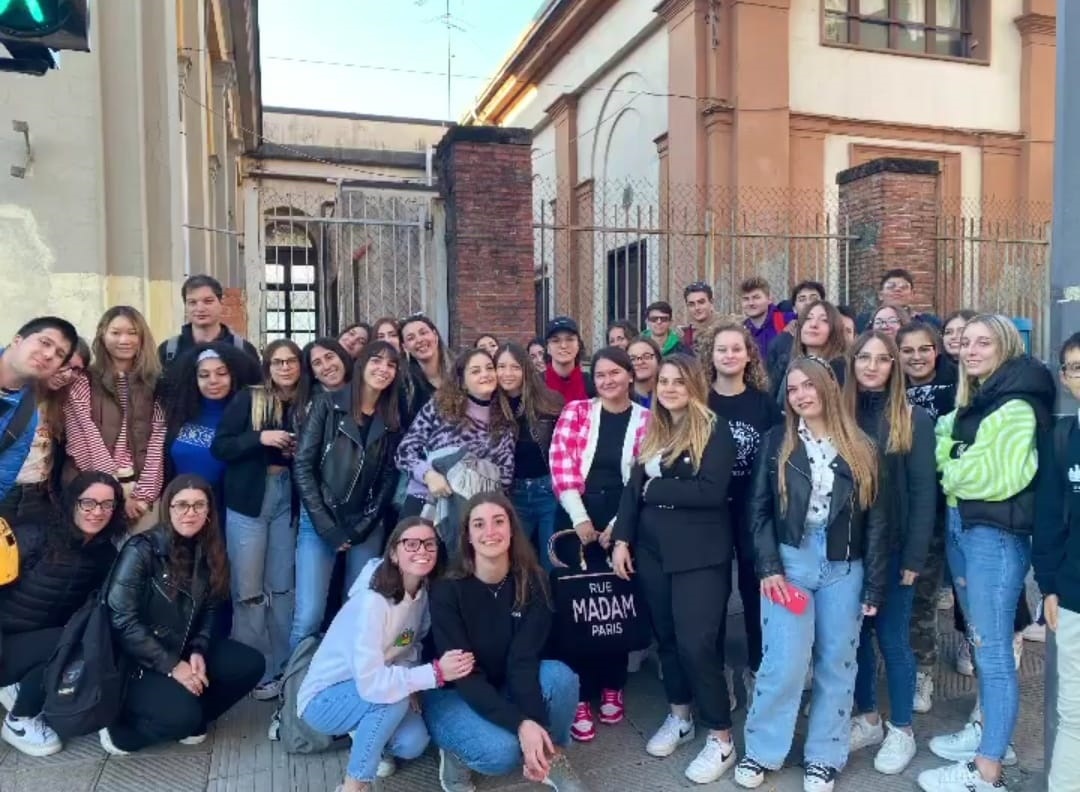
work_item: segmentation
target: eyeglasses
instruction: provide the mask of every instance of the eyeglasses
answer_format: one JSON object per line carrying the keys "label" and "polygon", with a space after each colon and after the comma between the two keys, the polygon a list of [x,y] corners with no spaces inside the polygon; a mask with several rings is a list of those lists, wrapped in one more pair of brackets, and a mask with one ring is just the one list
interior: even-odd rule
{"label": "eyeglasses", "polygon": [[653,315],[648,317],[647,321],[650,323],[655,323],[670,322],[672,317],[669,315]]}
{"label": "eyeglasses", "polygon": [[114,500],[98,501],[92,498],[81,498],[76,500],[76,504],[80,511],[85,514],[89,514],[97,510],[103,513],[111,513],[115,508],[116,504]]}
{"label": "eyeglasses", "polygon": [[209,505],[207,501],[185,502],[187,501],[175,501],[170,505],[170,509],[175,512],[182,514],[193,513],[198,515],[204,514],[208,511]]}
{"label": "eyeglasses", "polygon": [[1066,378],[1073,379],[1080,378],[1080,363],[1071,363],[1060,366],[1060,370]]}
{"label": "eyeglasses", "polygon": [[413,538],[404,538],[398,541],[399,545],[403,546],[406,551],[412,553],[418,552],[422,548],[429,552],[434,552],[438,550],[438,540],[433,538],[424,540]]}
{"label": "eyeglasses", "polygon": [[901,324],[901,319],[893,317],[895,318],[883,319],[875,319],[872,325],[876,328],[899,327]]}
{"label": "eyeglasses", "polygon": [[639,355],[630,356],[630,360],[632,364],[652,361],[656,359],[655,353],[650,352]]}
{"label": "eyeglasses", "polygon": [[882,290],[891,292],[898,291],[906,291],[912,289],[912,285],[905,281],[891,281],[885,283]]}
{"label": "eyeglasses", "polygon": [[893,361],[892,355],[873,355],[869,353],[860,353],[854,357],[857,364],[864,366],[868,366],[872,363],[882,366],[890,365]]}
{"label": "eyeglasses", "polygon": [[299,364],[299,358],[295,357],[271,359],[270,364],[271,368],[278,369],[284,369],[292,367]]}

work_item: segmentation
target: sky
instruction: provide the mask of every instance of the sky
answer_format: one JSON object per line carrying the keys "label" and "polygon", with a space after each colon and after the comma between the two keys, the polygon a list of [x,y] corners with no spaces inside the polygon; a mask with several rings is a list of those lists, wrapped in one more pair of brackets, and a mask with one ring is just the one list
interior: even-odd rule
{"label": "sky", "polygon": [[263,105],[459,121],[541,7],[543,0],[450,0],[451,79],[449,105],[447,99],[447,0],[259,0],[259,17]]}

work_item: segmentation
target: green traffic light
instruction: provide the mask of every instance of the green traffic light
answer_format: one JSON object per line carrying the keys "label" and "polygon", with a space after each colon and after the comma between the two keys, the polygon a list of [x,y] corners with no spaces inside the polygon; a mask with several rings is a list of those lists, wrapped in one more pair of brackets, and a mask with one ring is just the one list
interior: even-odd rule
{"label": "green traffic light", "polygon": [[15,36],[39,36],[53,32],[63,24],[69,11],[67,0],[0,0],[0,32]]}

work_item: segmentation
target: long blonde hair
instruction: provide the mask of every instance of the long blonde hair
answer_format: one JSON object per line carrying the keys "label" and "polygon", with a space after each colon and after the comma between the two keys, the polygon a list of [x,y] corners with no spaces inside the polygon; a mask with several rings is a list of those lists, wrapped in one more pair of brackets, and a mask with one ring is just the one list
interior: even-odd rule
{"label": "long blonde hair", "polygon": [[[793,371],[799,371],[807,377],[815,388],[822,406],[822,417],[827,435],[842,459],[848,464],[855,482],[859,507],[865,510],[870,508],[876,498],[878,481],[877,452],[872,440],[862,432],[844,402],[834,373],[829,363],[819,358],[803,356],[793,359],[788,369],[788,376]],[[787,463],[799,440],[798,432],[799,417],[789,403],[785,412],[785,431],[777,461],[778,483],[781,511],[786,512],[787,506],[786,477]]]}
{"label": "long blonde hair", "polygon": [[699,469],[702,457],[716,423],[716,416],[708,406],[706,381],[700,365],[692,356],[680,353],[670,355],[662,360],[658,372],[669,366],[676,368],[687,389],[689,397],[686,413],[681,421],[676,422],[668,409],[664,407],[654,393],[651,409],[652,413],[639,454],[639,461],[643,462],[659,454],[664,463],[670,466],[685,452],[690,455],[695,472]]}
{"label": "long blonde hair", "polygon": [[[964,334],[973,324],[981,324],[988,329],[997,347],[998,359],[995,371],[1003,364],[1012,359],[1023,356],[1026,352],[1022,337],[1014,324],[1008,317],[998,314],[978,314],[968,320],[963,329]],[[961,352],[959,365],[960,369],[956,397],[956,408],[963,408],[968,406],[979,386],[977,378],[967,374]]]}
{"label": "long blonde hair", "polygon": [[885,452],[905,455],[911,450],[913,438],[913,424],[911,407],[907,397],[904,375],[900,363],[898,349],[893,339],[880,330],[867,330],[855,340],[848,359],[844,390],[846,405],[852,415],[857,415],[857,404],[858,386],[855,368],[855,359],[863,348],[872,340],[877,340],[883,344],[893,361],[885,388],[887,399],[884,416],[889,428]]}
{"label": "long blonde hair", "polygon": [[104,337],[108,327],[115,318],[124,318],[131,322],[139,339],[140,347],[128,375],[128,381],[140,383],[150,388],[155,386],[161,373],[161,366],[153,335],[143,315],[134,307],[122,305],[109,308],[100,318],[92,343],[92,361],[88,367],[89,371],[110,386],[114,373],[112,359],[105,346]]}

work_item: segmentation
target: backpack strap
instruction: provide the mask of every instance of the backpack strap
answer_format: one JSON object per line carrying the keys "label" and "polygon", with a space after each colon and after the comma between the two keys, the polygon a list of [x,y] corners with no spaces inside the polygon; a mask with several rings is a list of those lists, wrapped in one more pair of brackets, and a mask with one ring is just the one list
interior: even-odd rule
{"label": "backpack strap", "polygon": [[233,343],[234,347],[242,352],[246,351],[245,348],[245,338],[238,333],[232,332]]}
{"label": "backpack strap", "polygon": [[0,454],[7,451],[19,438],[28,426],[37,406],[36,397],[34,391],[31,387],[27,386],[21,390],[21,398],[12,415],[0,438]]}
{"label": "backpack strap", "polygon": [[173,336],[167,341],[165,351],[165,362],[169,363],[176,357],[178,350],[180,340],[180,336]]}

